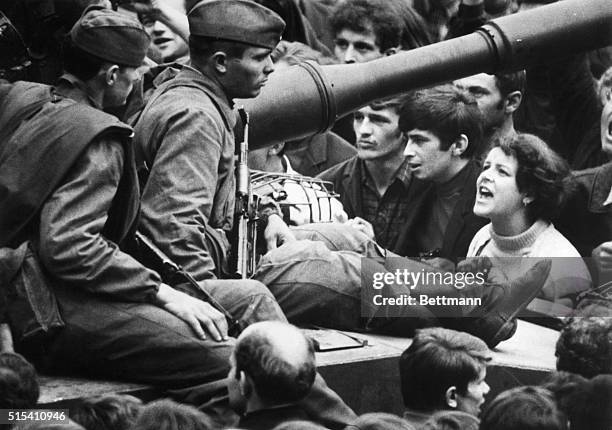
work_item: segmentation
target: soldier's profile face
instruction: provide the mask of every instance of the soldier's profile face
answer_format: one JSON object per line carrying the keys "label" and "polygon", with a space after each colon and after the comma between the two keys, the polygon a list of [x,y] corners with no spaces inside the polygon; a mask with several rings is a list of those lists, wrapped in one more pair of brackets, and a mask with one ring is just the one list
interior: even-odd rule
{"label": "soldier's profile face", "polygon": [[133,87],[134,82],[138,76],[137,69],[133,67],[120,67],[116,72],[116,78],[112,86],[109,87],[105,93],[104,100],[104,107],[116,107],[124,105]]}
{"label": "soldier's profile face", "polygon": [[240,58],[236,57],[228,58],[227,62],[226,85],[226,90],[231,98],[251,98],[256,97],[267,82],[268,76],[274,69],[271,57],[272,49],[257,47],[248,47]]}

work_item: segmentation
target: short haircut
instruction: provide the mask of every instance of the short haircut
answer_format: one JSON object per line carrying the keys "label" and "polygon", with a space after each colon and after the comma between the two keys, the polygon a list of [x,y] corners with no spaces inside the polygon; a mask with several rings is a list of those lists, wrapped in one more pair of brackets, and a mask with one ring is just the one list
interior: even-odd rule
{"label": "short haircut", "polygon": [[287,421],[277,425],[272,430],[327,430],[327,428],[319,424],[310,421],[302,420],[295,420],[291,421]]}
{"label": "short haircut", "polygon": [[447,150],[463,133],[468,139],[468,146],[461,156],[467,158],[480,155],[483,139],[483,118],[474,97],[464,90],[447,84],[428,89],[414,92],[406,101],[400,110],[399,127],[402,132],[408,132],[414,129],[418,129],[430,132],[440,139],[440,150]]}
{"label": "short haircut", "polygon": [[352,423],[346,426],[344,430],[415,430],[413,426],[404,419],[392,414],[386,413],[367,413],[360,416]]}
{"label": "short haircut", "polygon": [[455,386],[460,394],[466,394],[470,382],[478,380],[483,369],[489,359],[489,349],[485,343],[478,338],[466,333],[437,327],[417,330],[412,343],[401,355],[399,365],[402,396],[406,407],[419,411],[429,411],[447,408],[445,395],[448,388]]}
{"label": "short haircut", "polygon": [[70,411],[70,417],[76,422],[80,424],[88,430],[129,430],[133,425],[140,414],[143,407],[142,402],[138,399],[129,395],[114,394],[110,395],[92,397],[81,399]]}
{"label": "short haircut", "polygon": [[479,424],[478,418],[472,414],[466,412],[455,410],[445,410],[434,413],[424,424],[419,430],[478,430]]}
{"label": "short haircut", "polygon": [[480,430],[567,430],[567,419],[557,406],[551,392],[541,387],[525,386],[505,391],[498,395],[488,406],[481,415]]}
{"label": "short haircut", "polygon": [[557,341],[555,353],[557,360],[557,370],[575,373],[587,378],[593,377],[599,374],[612,374],[612,317],[572,317],[563,328]]}
{"label": "short haircut", "polygon": [[411,95],[406,94],[401,96],[391,97],[375,101],[370,104],[369,107],[374,110],[392,109],[399,114],[401,108],[411,96]]}
{"label": "short haircut", "polygon": [[296,65],[308,61],[314,61],[320,64],[329,64],[338,63],[334,59],[325,56],[320,52],[314,49],[309,46],[299,42],[291,42],[283,40],[282,39],[272,52],[271,56],[274,63],[279,61],[283,61],[290,65]]}
{"label": "short haircut", "polygon": [[95,77],[106,62],[106,61],[83,50],[75,45],[69,37],[65,37],[62,49],[62,59],[63,69],[67,72],[75,76],[82,81],[87,81]]}
{"label": "short haircut", "polygon": [[557,217],[564,205],[573,187],[568,163],[539,138],[535,135],[519,133],[494,142],[492,148],[499,147],[506,155],[515,157],[518,165],[516,180],[518,190],[532,197],[533,201],[527,205],[527,214],[532,222],[540,219],[551,221]]}
{"label": "short haircut", "polygon": [[8,352],[0,353],[0,408],[11,409],[26,409],[33,408],[37,403],[39,395],[39,384],[36,371],[33,365],[27,361],[24,357],[19,354]]}
{"label": "short haircut", "polygon": [[243,370],[253,381],[255,390],[261,398],[277,403],[283,403],[297,401],[305,397],[309,392],[314,382],[316,374],[314,351],[314,345],[306,338],[307,350],[305,359],[299,366],[295,366],[279,356],[276,348],[265,335],[256,332],[237,341],[234,351],[237,375]]}
{"label": "short haircut", "polygon": [[359,33],[363,33],[369,31],[371,27],[381,52],[400,45],[402,37],[402,22],[394,8],[389,6],[385,0],[346,0],[338,4],[331,16],[330,23],[334,36],[337,36],[342,30],[347,29]]}
{"label": "short haircut", "polygon": [[507,96],[512,92],[519,91],[524,94],[525,90],[526,80],[526,71],[524,70],[514,72],[506,73],[498,73],[494,75],[495,77],[497,87],[499,90],[503,99]]}
{"label": "short haircut", "polygon": [[189,35],[189,44],[190,57],[193,59],[206,59],[213,55],[215,52],[222,51],[226,53],[231,58],[241,58],[246,50],[252,46],[245,43],[203,36]]}
{"label": "short haircut", "polygon": [[133,425],[132,430],[205,430],[217,428],[210,417],[192,406],[180,404],[170,400],[166,399],[152,402],[146,405],[143,409],[140,416]]}

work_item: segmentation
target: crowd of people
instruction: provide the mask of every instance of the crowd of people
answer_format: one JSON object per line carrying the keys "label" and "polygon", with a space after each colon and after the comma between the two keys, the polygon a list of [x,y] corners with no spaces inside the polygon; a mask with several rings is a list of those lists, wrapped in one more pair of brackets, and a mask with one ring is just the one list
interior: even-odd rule
{"label": "crowd of people", "polygon": [[[72,407],[66,429],[342,428],[606,430],[612,428],[612,299],[607,282],[612,281],[612,59],[610,47],[529,65],[528,70],[478,74],[374,101],[337,120],[331,131],[259,145],[247,153],[253,177],[277,178],[273,186],[256,188],[255,243],[239,243],[239,218],[250,210],[243,166],[235,164],[248,125],[234,101],[257,98],[272,77],[292,68],[369,62],[472,32],[489,19],[535,7],[531,2],[480,0],[21,0],[0,6],[0,297],[0,344],[7,352],[0,354],[1,408],[35,408],[39,393],[35,371],[141,382],[164,388],[171,398],[143,405],[139,399],[118,395],[83,399]],[[294,324],[413,337],[412,345],[401,355],[399,388],[406,411],[402,417],[373,411],[358,417],[317,373],[313,343]],[[492,349],[515,334],[518,316],[561,330],[557,346],[557,371],[540,386],[517,387],[499,394],[483,408],[487,393],[486,370]],[[429,303],[387,307],[366,300],[376,274],[415,272],[428,279],[426,294],[469,303],[451,308]],[[258,260],[248,277],[235,269],[236,250],[242,246]],[[485,276],[482,284],[458,287],[441,281],[448,274]],[[408,290],[394,278],[382,290],[388,300],[400,300]]]}

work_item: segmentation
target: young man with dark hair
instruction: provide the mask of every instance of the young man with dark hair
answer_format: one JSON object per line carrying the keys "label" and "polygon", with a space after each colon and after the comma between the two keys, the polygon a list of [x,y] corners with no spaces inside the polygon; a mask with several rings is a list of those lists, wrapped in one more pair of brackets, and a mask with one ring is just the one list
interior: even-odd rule
{"label": "young man with dark hair", "polygon": [[478,416],[489,387],[485,381],[487,363],[490,359],[490,351],[483,341],[469,334],[441,328],[428,328],[417,331],[411,345],[402,354],[399,364],[402,395],[406,411],[403,417],[416,426],[420,426],[436,412],[442,410],[458,410]]}
{"label": "young man with dark hair", "polygon": [[304,336],[296,327],[281,322],[260,322],[250,326],[239,336],[230,360],[231,368],[228,377],[228,385],[231,406],[242,416],[238,426],[245,429],[257,429],[272,428],[284,422],[294,420],[309,420],[308,415],[296,403],[308,394],[314,381],[316,372],[314,349],[311,341]]}
{"label": "young man with dark hair", "polygon": [[332,182],[349,218],[357,219],[356,223],[367,226],[359,220],[363,219],[372,225],[375,240],[383,247],[393,250],[405,220],[405,215],[409,202],[407,198],[410,181],[410,171],[403,155],[406,140],[398,125],[400,107],[407,97],[403,96],[379,101],[360,109],[354,113],[353,125],[356,137],[357,156],[329,169],[318,176],[320,179]]}
{"label": "young man with dark hair", "polygon": [[[431,43],[422,18],[403,0],[349,0],[339,2],[331,17],[330,22],[334,36],[334,54],[339,62],[349,64],[367,62],[405,50],[413,49]],[[333,131],[351,143],[355,142],[355,136],[353,132],[351,118],[347,116],[336,121]]]}
{"label": "young man with dark hair", "polygon": [[369,61],[398,52],[401,48],[402,23],[400,18],[388,3],[380,0],[348,0],[339,4],[331,17],[330,22],[334,35],[334,53],[337,59],[344,63],[360,63]]}
{"label": "young man with dark hair", "polygon": [[400,112],[399,127],[408,139],[404,154],[413,177],[407,199],[409,203],[404,225],[396,247],[392,251],[404,256],[440,257],[454,261],[465,256],[473,236],[488,221],[474,215],[472,210],[475,198],[475,183],[481,168],[477,160],[482,147],[482,117],[475,99],[465,92],[450,85],[446,85],[415,93],[403,106]]}

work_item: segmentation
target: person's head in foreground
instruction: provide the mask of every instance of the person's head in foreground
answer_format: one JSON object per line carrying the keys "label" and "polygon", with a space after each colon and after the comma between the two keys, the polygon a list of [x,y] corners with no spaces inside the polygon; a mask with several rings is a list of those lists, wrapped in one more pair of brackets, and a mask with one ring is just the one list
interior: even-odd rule
{"label": "person's head in foreground", "polygon": [[556,366],[559,371],[571,372],[587,378],[591,378],[600,374],[612,374],[612,318],[604,316],[576,316],[569,319],[561,331],[556,344],[555,354],[557,358]]}
{"label": "person's head in foreground", "polygon": [[286,323],[274,321],[256,323],[246,328],[238,338],[230,360],[231,369],[228,375],[228,385],[230,405],[236,412],[241,414],[297,402],[308,395],[314,382],[316,374],[314,347],[298,328]]}
{"label": "person's head in foreground", "polygon": [[484,341],[467,333],[437,327],[418,330],[415,335],[412,344],[402,353],[399,364],[401,387],[404,404],[408,410],[430,414],[442,410],[454,410],[461,411],[477,416],[489,390],[489,385],[485,382],[487,363],[490,359],[490,351]]}
{"label": "person's head in foreground", "polygon": [[569,430],[568,421],[564,414],[558,408],[551,392],[541,387],[523,386],[504,391],[495,398],[482,413],[481,418],[480,430]]}
{"label": "person's head in foreground", "polygon": [[398,416],[387,413],[367,413],[360,416],[353,422],[345,427],[345,430],[417,430],[405,420]]}
{"label": "person's head in foreground", "polygon": [[76,422],[89,430],[130,430],[140,414],[143,407],[141,400],[129,395],[114,394],[109,395],[84,398],[77,402],[75,406],[70,409],[70,417]]}
{"label": "person's head in foreground", "polygon": [[148,404],[143,408],[139,417],[133,425],[132,430],[211,430],[217,428],[212,420],[205,414],[194,407],[177,403],[167,399],[154,401]]}

